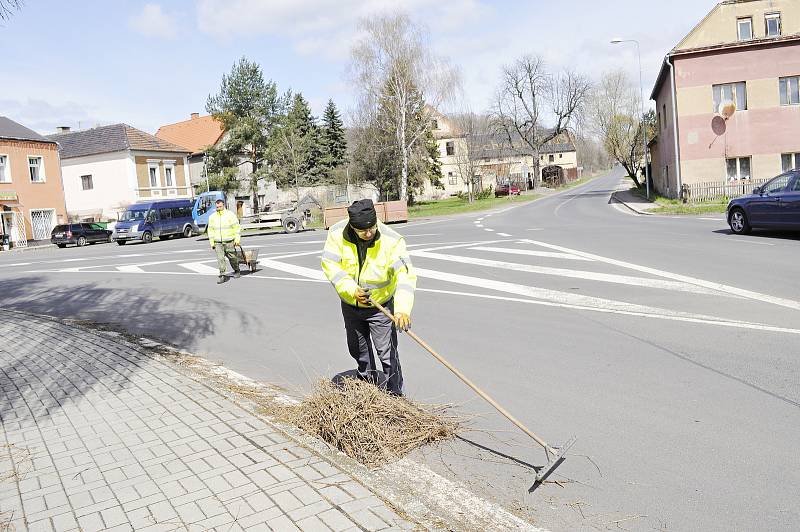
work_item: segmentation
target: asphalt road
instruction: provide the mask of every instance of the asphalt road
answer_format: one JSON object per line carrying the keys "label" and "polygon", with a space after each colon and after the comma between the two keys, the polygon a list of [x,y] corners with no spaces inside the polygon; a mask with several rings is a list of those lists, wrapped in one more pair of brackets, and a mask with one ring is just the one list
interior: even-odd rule
{"label": "asphalt road", "polygon": [[[800,438],[800,284],[797,280],[798,235],[776,233],[733,236],[721,216],[687,217],[638,216],[609,200],[621,177],[617,171],[578,188],[511,209],[394,226],[406,236],[420,279],[413,317],[415,331],[537,433],[556,446],[574,434],[579,440],[546,485],[527,493],[545,453],[406,337],[401,337],[401,354],[408,395],[424,401],[457,403],[466,414],[476,416],[465,439],[417,454],[415,459],[553,530],[599,529],[660,530],[795,530],[800,528],[800,467],[796,446]],[[325,231],[309,231],[297,234],[246,237],[242,245],[259,247],[263,266],[256,273],[216,286],[215,260],[205,240],[184,239],[121,247],[111,244],[0,255],[3,306],[47,314],[107,322],[181,346],[246,375],[301,391],[354,365],[346,351],[338,299],[318,269]]]}

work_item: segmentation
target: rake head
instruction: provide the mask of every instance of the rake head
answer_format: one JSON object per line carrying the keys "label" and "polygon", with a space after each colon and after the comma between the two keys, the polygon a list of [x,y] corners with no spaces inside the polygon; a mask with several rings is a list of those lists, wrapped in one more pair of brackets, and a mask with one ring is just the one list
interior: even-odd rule
{"label": "rake head", "polygon": [[544,481],[547,477],[564,459],[567,451],[573,446],[576,441],[577,437],[573,436],[560,447],[551,447],[551,449],[556,451],[554,455],[549,452],[546,452],[548,463],[540,469],[537,473],[535,482],[530,491],[534,489],[536,485]]}

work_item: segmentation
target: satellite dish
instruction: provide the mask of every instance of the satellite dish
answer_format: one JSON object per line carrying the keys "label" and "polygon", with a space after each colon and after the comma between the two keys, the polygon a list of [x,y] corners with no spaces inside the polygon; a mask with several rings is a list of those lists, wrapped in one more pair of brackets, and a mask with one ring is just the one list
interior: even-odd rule
{"label": "satellite dish", "polygon": [[726,120],[721,116],[715,116],[711,122],[711,128],[715,135],[719,136],[723,135],[726,131]]}
{"label": "satellite dish", "polygon": [[733,116],[736,110],[736,105],[732,100],[727,100],[720,103],[719,110],[719,114],[724,120],[728,120],[732,116]]}

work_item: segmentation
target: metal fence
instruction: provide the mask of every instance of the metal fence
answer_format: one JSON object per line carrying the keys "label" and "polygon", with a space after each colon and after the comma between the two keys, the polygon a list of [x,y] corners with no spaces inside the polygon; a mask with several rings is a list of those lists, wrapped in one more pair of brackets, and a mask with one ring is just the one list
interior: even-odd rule
{"label": "metal fence", "polygon": [[751,179],[722,182],[707,182],[682,184],[680,198],[685,203],[694,203],[711,202],[739,197],[744,195],[751,194],[754,188],[764,184],[770,179]]}

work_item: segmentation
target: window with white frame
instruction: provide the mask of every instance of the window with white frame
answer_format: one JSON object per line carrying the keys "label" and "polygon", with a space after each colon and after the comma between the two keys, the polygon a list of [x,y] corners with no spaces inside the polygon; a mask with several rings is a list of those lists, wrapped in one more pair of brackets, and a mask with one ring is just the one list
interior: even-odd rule
{"label": "window with white frame", "polygon": [[0,155],[0,183],[10,183],[11,181],[10,170],[8,164],[8,155]]}
{"label": "window with white frame", "polygon": [[781,35],[781,17],[780,13],[770,13],[765,15],[765,33],[766,37],[776,37]]}
{"label": "window with white frame", "polygon": [[781,105],[796,105],[800,104],[800,76],[796,76],[792,77],[787,77],[779,78],[780,101]]}
{"label": "window with white frame", "polygon": [[454,141],[447,141],[446,144],[446,154],[447,156],[451,156],[455,155],[455,152]]}
{"label": "window with white frame", "polygon": [[782,165],[782,171],[785,172],[796,169],[800,169],[800,153],[785,153],[781,155]]}
{"label": "window with white frame", "polygon": [[93,182],[92,175],[83,175],[82,177],[81,175],[81,180],[82,190],[92,190],[93,188]]}
{"label": "window with white frame", "polygon": [[455,176],[453,172],[448,172],[448,182],[450,185],[454,185],[458,184],[458,180],[456,174]]}
{"label": "window with white frame", "polygon": [[40,183],[45,182],[45,178],[43,164],[43,158],[40,156],[29,156],[28,159],[29,173],[31,182]]}
{"label": "window with white frame", "polygon": [[751,177],[751,158],[749,157],[735,157],[726,159],[726,163],[727,177],[729,181],[738,180],[749,180]]}
{"label": "window with white frame", "polygon": [[159,186],[158,177],[158,166],[152,164],[148,166],[149,178],[149,183],[151,188],[155,188]]}
{"label": "window with white frame", "polygon": [[734,102],[737,110],[747,110],[746,82],[735,82],[737,83],[717,84],[712,86],[713,96],[713,113],[720,113],[720,107],[723,102],[730,101]]}
{"label": "window with white frame", "polygon": [[174,186],[174,182],[173,175],[174,167],[170,165],[166,165],[168,166],[165,166],[165,186],[170,187]]}
{"label": "window with white frame", "polygon": [[739,41],[747,41],[753,39],[752,23],[752,19],[753,18],[749,17],[737,19],[737,32]]}

